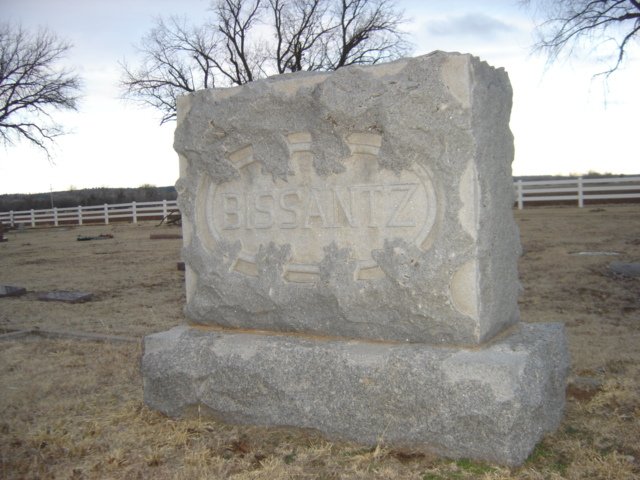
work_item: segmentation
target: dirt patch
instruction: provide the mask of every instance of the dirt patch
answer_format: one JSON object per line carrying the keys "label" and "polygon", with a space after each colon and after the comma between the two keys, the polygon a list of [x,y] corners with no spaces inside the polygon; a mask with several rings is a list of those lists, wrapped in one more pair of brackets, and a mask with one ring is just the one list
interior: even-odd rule
{"label": "dirt patch", "polygon": [[[562,322],[566,325],[572,357],[572,377],[565,418],[558,432],[545,438],[522,468],[511,469],[464,460],[441,460],[420,452],[386,448],[384,444],[372,449],[349,443],[329,443],[313,432],[224,425],[203,417],[190,420],[171,420],[144,407],[139,369],[140,345],[56,339],[33,335],[0,341],[0,478],[186,478],[280,479],[297,478],[340,479],[543,479],[627,479],[640,478],[640,280],[610,273],[610,256],[574,255],[570,252],[618,252],[617,262],[640,262],[640,206],[618,205],[589,210],[573,208],[534,208],[516,212],[525,252],[519,264],[524,291],[519,302],[524,322]],[[179,234],[177,227],[120,225],[30,230],[7,233],[8,242],[0,244],[0,284],[24,286],[31,292],[54,290],[80,290],[94,292],[94,300],[83,304],[42,303],[29,296],[0,299],[0,331],[5,332],[38,328],[138,337],[183,323],[184,273],[177,270],[181,244],[180,239],[150,240],[150,234]],[[98,242],[76,242],[77,235],[93,236],[110,233],[115,238]]]}

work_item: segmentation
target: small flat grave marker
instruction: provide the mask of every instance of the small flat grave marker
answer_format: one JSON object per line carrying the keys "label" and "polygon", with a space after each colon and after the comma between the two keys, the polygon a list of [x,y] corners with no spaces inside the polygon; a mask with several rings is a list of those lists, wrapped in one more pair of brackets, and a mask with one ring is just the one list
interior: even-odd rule
{"label": "small flat grave marker", "polygon": [[150,239],[153,240],[160,240],[179,239],[183,239],[182,234],[176,233],[160,233],[158,234],[150,234]]}
{"label": "small flat grave marker", "polygon": [[89,292],[75,291],[53,291],[51,292],[46,292],[38,295],[38,299],[42,301],[59,301],[69,303],[81,303],[89,301],[93,298],[93,294]]}
{"label": "small flat grave marker", "polygon": [[640,263],[610,262],[609,268],[613,273],[621,275],[627,277],[640,277]]}
{"label": "small flat grave marker", "polygon": [[114,238],[112,234],[101,234],[97,236],[86,236],[78,235],[77,237],[77,241],[82,241],[103,240],[112,239]]}
{"label": "small flat grave marker", "polygon": [[23,295],[26,293],[26,289],[22,287],[11,286],[7,285],[0,285],[0,298],[5,297],[14,297]]}

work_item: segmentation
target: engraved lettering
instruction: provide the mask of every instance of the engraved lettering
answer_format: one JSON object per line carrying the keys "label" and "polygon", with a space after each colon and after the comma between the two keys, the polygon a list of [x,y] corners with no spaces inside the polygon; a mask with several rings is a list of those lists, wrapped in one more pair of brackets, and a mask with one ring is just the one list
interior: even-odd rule
{"label": "engraved lettering", "polygon": [[375,200],[375,192],[381,190],[372,188],[368,190],[369,194],[369,211],[370,215],[369,220],[369,228],[376,228],[379,226],[376,221]]}
{"label": "engraved lettering", "polygon": [[[268,193],[263,193],[255,195],[254,201],[255,199],[255,210],[257,214],[254,220],[254,227],[257,229],[270,229],[273,225],[273,212],[275,200],[272,194]],[[269,199],[269,201],[263,203],[262,199]]]}
{"label": "engraved lettering", "polygon": [[368,205],[369,217],[368,228],[379,228],[378,217],[376,206],[377,205],[376,198],[376,193],[384,193],[384,185],[369,185],[367,186],[358,186],[364,193],[368,193]]}
{"label": "engraved lettering", "polygon": [[222,201],[223,223],[222,228],[225,230],[233,230],[241,227],[242,220],[240,212],[241,212],[241,208],[240,195],[235,193],[224,193],[222,196]]}
{"label": "engraved lettering", "polygon": [[289,219],[284,221],[279,224],[280,228],[285,229],[295,229],[299,227],[298,222],[298,210],[289,204],[288,206],[286,199],[296,198],[299,203],[300,199],[300,194],[298,189],[286,189],[279,192],[279,200],[278,205],[282,211],[289,215]]}
{"label": "engraved lettering", "polygon": [[296,188],[274,189],[270,191],[237,193],[233,192],[221,192],[221,230],[254,229],[264,230],[277,229],[318,228],[322,229],[399,228],[414,228],[418,226],[413,206],[420,184],[416,183],[395,183],[391,184],[350,185],[346,187],[316,188]]}
{"label": "engraved lettering", "polygon": [[398,218],[401,213],[409,203],[410,200],[417,188],[419,184],[408,184],[406,185],[393,185],[389,188],[391,192],[405,192],[405,194],[397,204],[395,210],[393,210],[390,218],[386,225],[388,227],[416,227],[415,219],[408,221],[402,221]]}
{"label": "engraved lettering", "polygon": [[251,207],[253,204],[252,200],[252,196],[249,192],[245,196],[245,200],[244,204],[246,209],[245,220],[246,218],[246,223],[245,227],[248,229],[252,229],[252,220]]}
{"label": "engraved lettering", "polygon": [[305,209],[305,215],[304,228],[312,228],[312,218],[320,218],[322,228],[327,226],[325,211],[324,213],[319,199],[317,193],[320,191],[315,189],[310,189]]}
{"label": "engraved lettering", "polygon": [[[346,226],[344,223],[339,223],[338,217],[342,216],[346,221],[347,225],[352,228],[356,227],[353,217],[353,190],[348,190],[349,196],[348,206],[344,197],[339,192],[338,188],[332,189],[333,209],[333,222],[332,227],[335,228]],[[339,211],[343,212],[340,215]]]}
{"label": "engraved lettering", "polygon": [[[310,144],[294,143],[291,160],[291,172],[284,178],[274,177],[263,170],[258,161],[250,156],[235,164],[240,176],[221,183],[214,183],[211,179],[203,178],[198,193],[197,217],[207,225],[203,239],[207,249],[215,248],[217,242],[240,242],[243,260],[250,266],[242,267],[242,273],[249,275],[255,273],[255,260],[262,247],[271,243],[290,246],[290,264],[296,267],[287,273],[289,279],[316,278],[303,269],[317,267],[326,255],[326,247],[333,244],[349,250],[349,254],[358,264],[358,279],[379,279],[380,272],[372,255],[374,250],[383,248],[386,239],[402,239],[424,250],[430,247],[437,218],[437,198],[430,172],[418,163],[398,172],[382,168],[375,158],[377,152],[367,150],[367,155],[354,154],[344,160],[344,171],[320,176],[313,167]],[[360,144],[356,144],[352,152],[360,153]]]}

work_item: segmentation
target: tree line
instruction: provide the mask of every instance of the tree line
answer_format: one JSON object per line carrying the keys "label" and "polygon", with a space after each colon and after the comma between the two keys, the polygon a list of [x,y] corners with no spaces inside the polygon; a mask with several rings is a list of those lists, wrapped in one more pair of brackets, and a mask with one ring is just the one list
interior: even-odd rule
{"label": "tree line", "polygon": [[105,187],[85,189],[71,189],[67,191],[62,191],[28,194],[0,194],[0,211],[17,211],[49,209],[53,207],[62,208],[68,208],[80,206],[92,206],[108,204],[130,203],[134,201],[138,202],[174,200],[178,197],[174,186],[158,187],[151,185],[144,185],[137,188],[109,188]]}

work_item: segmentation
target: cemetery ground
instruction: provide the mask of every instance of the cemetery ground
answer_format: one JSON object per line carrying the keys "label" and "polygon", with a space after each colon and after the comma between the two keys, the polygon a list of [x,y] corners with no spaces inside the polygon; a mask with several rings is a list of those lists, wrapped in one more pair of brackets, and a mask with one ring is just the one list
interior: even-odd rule
{"label": "cemetery ground", "polygon": [[[226,425],[197,415],[185,420],[171,420],[147,408],[142,401],[142,381],[139,369],[141,342],[99,342],[69,337],[55,338],[32,334],[0,341],[0,478],[112,478],[355,479],[562,479],[640,479],[640,279],[610,272],[611,261],[640,261],[640,207],[636,205],[603,205],[581,209],[566,207],[537,207],[515,212],[524,250],[519,266],[524,291],[519,301],[524,322],[563,322],[567,330],[572,361],[564,421],[556,432],[545,437],[522,467],[510,468],[464,460],[445,460],[421,452],[385,447],[383,434],[377,448],[367,448],[351,443],[329,442],[313,432],[290,429]],[[33,229],[7,233],[8,242],[0,243],[0,284],[27,287],[27,295],[0,299],[0,333],[30,329],[82,332],[140,338],[183,322],[184,274],[179,269],[181,239],[150,240],[151,233],[179,234],[178,228],[145,223]],[[76,304],[38,301],[37,293],[55,290],[80,290],[94,293],[92,301]],[[110,233],[114,238],[77,242],[77,236],[96,236]]]}

